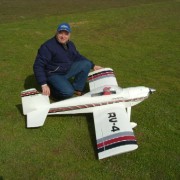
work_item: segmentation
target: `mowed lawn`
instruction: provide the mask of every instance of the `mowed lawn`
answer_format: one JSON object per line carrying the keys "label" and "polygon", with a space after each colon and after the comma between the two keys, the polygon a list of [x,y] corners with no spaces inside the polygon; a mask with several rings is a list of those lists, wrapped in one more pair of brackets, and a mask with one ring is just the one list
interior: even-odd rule
{"label": "mowed lawn", "polygon": [[[180,172],[180,126],[179,122],[180,114],[179,108],[180,88],[180,9],[180,0],[111,0],[88,1],[78,0],[74,1],[56,0],[49,1],[45,0],[34,1],[18,0],[1,0],[0,5],[0,69],[0,141],[0,178],[5,180],[12,179],[180,179]],[[103,67],[111,67],[114,71],[120,87],[145,86],[158,90],[144,102],[132,108],[132,120],[138,124],[134,131],[140,147],[135,151],[101,160],[97,159],[95,130],[92,114],[76,115],[48,116],[42,128],[26,129],[26,118],[22,113],[20,91],[34,87],[39,88],[34,78],[32,67],[39,46],[45,41],[53,36],[59,23],[68,21],[72,27],[72,38],[80,53]],[[85,89],[88,90],[88,82]]]}

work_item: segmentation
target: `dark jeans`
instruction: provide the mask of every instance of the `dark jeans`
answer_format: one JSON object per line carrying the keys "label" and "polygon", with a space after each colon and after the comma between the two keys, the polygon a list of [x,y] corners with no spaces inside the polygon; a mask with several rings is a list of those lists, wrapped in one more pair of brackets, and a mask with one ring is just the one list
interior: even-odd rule
{"label": "dark jeans", "polygon": [[[67,73],[63,75],[55,74],[48,77],[48,84],[50,87],[51,91],[51,95],[58,100],[66,99],[72,97],[74,93],[75,90],[79,91],[83,91],[88,75],[89,71],[90,73],[91,67],[92,65],[90,61],[85,59],[78,61],[74,62],[70,69]],[[73,78],[73,82],[71,84],[70,79]]]}

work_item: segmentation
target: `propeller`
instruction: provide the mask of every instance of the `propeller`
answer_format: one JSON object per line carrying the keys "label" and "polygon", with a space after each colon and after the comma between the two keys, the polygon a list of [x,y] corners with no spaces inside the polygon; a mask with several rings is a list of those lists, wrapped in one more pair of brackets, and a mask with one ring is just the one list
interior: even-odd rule
{"label": "propeller", "polygon": [[155,92],[156,90],[152,88],[149,88],[149,93],[151,94]]}

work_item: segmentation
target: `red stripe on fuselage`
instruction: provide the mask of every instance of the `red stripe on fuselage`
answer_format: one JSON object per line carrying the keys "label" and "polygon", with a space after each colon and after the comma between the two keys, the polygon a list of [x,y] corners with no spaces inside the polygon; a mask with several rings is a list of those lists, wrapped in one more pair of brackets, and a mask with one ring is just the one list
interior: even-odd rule
{"label": "red stripe on fuselage", "polygon": [[[49,111],[49,113],[53,113],[67,111],[73,110],[82,109],[93,107],[102,106],[104,105],[117,103],[124,102],[130,102],[132,101],[133,103],[134,99],[120,100],[116,99],[118,100],[114,100],[105,102],[96,103],[92,104],[79,105],[75,106],[63,107],[55,108],[51,108]],[[135,98],[135,101],[140,100],[142,100],[148,97],[143,97],[141,98]]]}

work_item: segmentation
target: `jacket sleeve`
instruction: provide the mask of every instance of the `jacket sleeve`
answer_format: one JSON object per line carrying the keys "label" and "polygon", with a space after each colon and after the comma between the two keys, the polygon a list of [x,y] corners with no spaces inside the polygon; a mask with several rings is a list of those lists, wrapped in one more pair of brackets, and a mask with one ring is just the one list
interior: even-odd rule
{"label": "jacket sleeve", "polygon": [[50,51],[47,47],[46,45],[42,45],[38,51],[35,61],[33,66],[34,74],[38,83],[38,84],[42,85],[47,83],[47,79],[45,70],[47,65],[48,61],[50,61],[52,57],[52,53]]}

